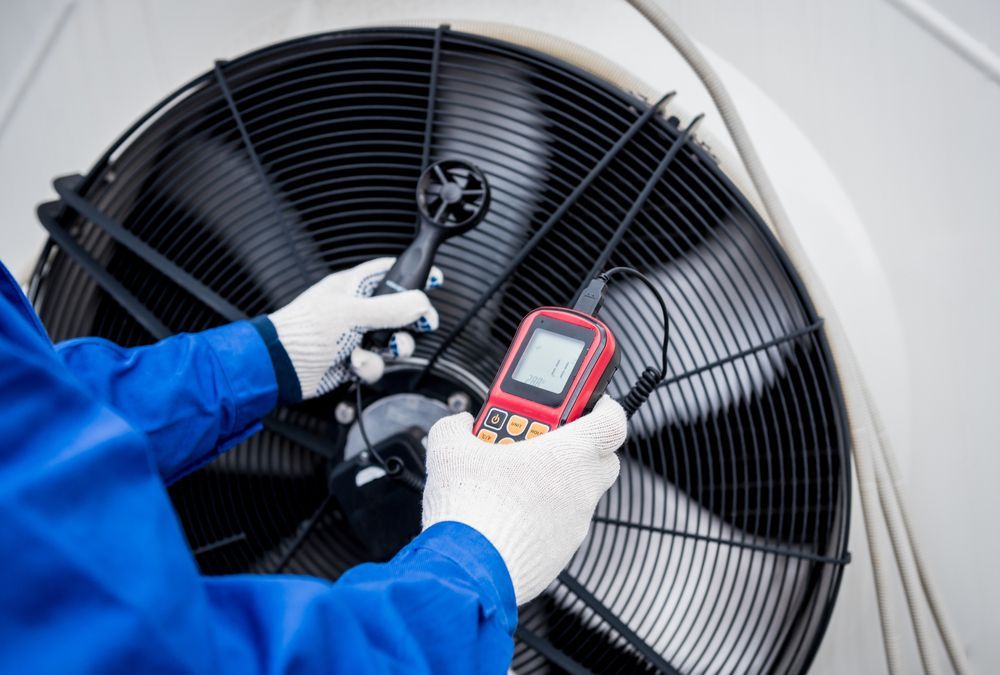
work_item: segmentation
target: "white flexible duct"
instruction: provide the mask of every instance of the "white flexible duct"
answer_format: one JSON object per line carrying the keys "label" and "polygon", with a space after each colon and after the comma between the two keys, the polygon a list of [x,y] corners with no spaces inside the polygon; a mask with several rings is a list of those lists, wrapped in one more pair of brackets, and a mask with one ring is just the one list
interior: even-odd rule
{"label": "white flexible duct", "polygon": [[893,452],[878,409],[873,405],[870,391],[865,386],[865,394],[873,419],[875,431],[880,441],[879,445],[888,471],[889,484],[900,507],[900,515],[907,540],[915,560],[915,565],[919,580],[936,625],[943,633],[942,638],[948,651],[950,661],[956,672],[968,672],[969,668],[966,662],[964,652],[958,650],[954,655],[951,650],[961,644],[950,621],[944,611],[943,605],[936,589],[928,575],[927,566],[923,559],[923,553],[915,537],[909,517],[908,507],[901,486],[897,461]]}
{"label": "white flexible duct", "polygon": [[[886,527],[889,537],[900,578],[903,585],[905,598],[911,618],[920,660],[924,672],[930,675],[936,675],[937,670],[928,652],[928,643],[926,627],[921,613],[917,605],[915,572],[906,557],[905,542],[900,539],[906,534],[893,527]],[[892,500],[886,485],[887,469],[883,449],[874,456],[876,485],[882,511],[885,516],[887,524],[899,518],[900,505]],[[877,443],[876,448],[881,449]]]}
{"label": "white flexible duct", "polygon": [[886,577],[879,543],[874,534],[875,505],[872,487],[885,507],[883,514],[902,575],[909,609],[924,668],[929,670],[928,647],[907,566],[903,546],[907,546],[939,634],[955,671],[962,675],[970,670],[952,627],[946,618],[906,515],[904,495],[898,481],[891,450],[879,416],[865,385],[843,328],[806,255],[760,160],[732,100],[718,76],[697,47],[654,0],[628,0],[678,51],[701,79],[717,107],[764,206],[772,227],[825,320],[826,333],[841,374],[853,444],[855,463],[885,646],[887,665],[890,673],[900,673],[898,650],[887,603]]}

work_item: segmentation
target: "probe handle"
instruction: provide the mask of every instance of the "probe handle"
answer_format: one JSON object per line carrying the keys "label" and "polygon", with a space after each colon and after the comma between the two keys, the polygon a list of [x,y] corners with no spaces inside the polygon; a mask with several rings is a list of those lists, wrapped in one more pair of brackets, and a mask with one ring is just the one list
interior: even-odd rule
{"label": "probe handle", "polygon": [[[425,287],[438,247],[445,238],[446,229],[432,225],[424,224],[420,228],[415,239],[399,257],[376,288],[373,295],[382,295],[410,289],[421,289]],[[364,347],[383,349],[387,347],[394,330],[378,330],[367,334]]]}

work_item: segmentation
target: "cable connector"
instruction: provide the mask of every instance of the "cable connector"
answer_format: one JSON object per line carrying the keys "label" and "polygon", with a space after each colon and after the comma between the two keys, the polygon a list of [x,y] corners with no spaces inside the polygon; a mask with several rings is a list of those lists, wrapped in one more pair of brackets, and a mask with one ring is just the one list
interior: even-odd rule
{"label": "cable connector", "polygon": [[572,308],[574,310],[594,316],[598,314],[603,306],[605,293],[607,285],[607,277],[602,274],[591,280],[588,284],[579,294]]}

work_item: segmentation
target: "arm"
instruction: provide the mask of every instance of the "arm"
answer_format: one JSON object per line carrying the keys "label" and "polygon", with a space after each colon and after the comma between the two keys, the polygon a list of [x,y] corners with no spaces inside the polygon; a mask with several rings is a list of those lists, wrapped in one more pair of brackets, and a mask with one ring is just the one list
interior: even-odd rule
{"label": "arm", "polygon": [[205,580],[219,627],[219,642],[231,645],[230,671],[250,673],[265,669],[272,672],[295,672],[444,674],[505,673],[511,661],[517,614],[513,588],[502,559],[492,545],[474,529],[458,523],[442,523],[420,535],[386,564],[364,564],[350,570],[335,584],[298,577],[225,577]]}
{"label": "arm", "polygon": [[176,335],[149,346],[127,349],[98,338],[80,338],[57,344],[56,349],[64,364],[90,393],[120,413],[132,427],[146,435],[161,476],[170,482],[201,466],[259,429],[259,421],[277,402],[277,382],[267,347],[256,329],[248,322],[238,322],[200,333]]}

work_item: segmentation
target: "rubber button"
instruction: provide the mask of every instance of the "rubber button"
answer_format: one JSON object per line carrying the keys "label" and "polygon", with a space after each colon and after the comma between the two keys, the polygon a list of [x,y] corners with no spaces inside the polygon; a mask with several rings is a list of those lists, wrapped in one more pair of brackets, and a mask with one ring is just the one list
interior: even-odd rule
{"label": "rubber button", "polygon": [[537,422],[532,422],[527,431],[526,438],[533,438],[544,434],[550,430],[550,426]]}
{"label": "rubber button", "polygon": [[517,415],[511,415],[506,427],[508,433],[512,436],[518,436],[522,434],[527,427],[529,422],[527,418]]}
{"label": "rubber button", "polygon": [[491,443],[495,441],[497,437],[496,433],[487,429],[481,429],[477,436],[481,440]]}
{"label": "rubber button", "polygon": [[502,445],[514,444],[516,440],[510,437],[504,437],[497,442],[497,444]]}
{"label": "rubber button", "polygon": [[484,425],[489,428],[494,429],[498,431],[502,429],[504,423],[507,419],[508,413],[495,407],[490,409],[484,420]]}

